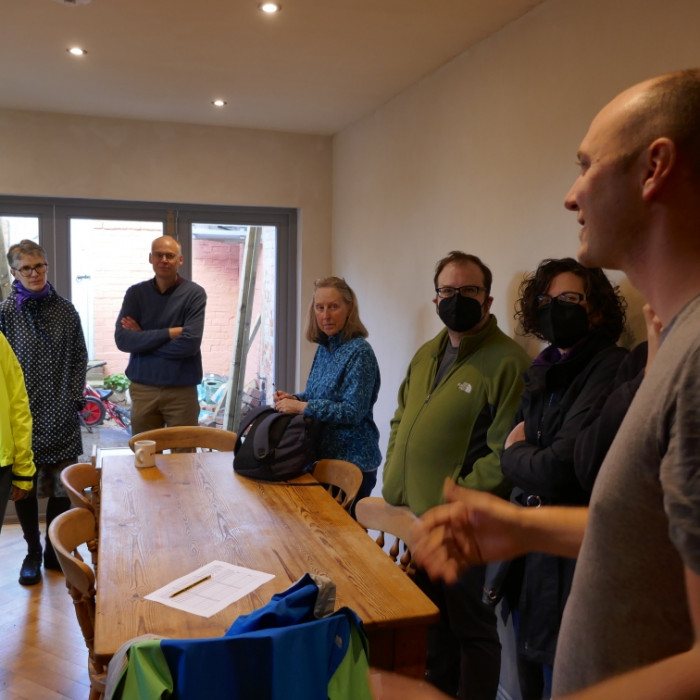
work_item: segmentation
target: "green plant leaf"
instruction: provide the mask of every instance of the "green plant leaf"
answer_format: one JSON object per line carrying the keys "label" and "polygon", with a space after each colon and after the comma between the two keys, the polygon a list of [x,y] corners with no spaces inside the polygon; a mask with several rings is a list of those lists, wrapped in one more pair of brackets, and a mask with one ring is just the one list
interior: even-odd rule
{"label": "green plant leaf", "polygon": [[106,376],[103,382],[105,388],[111,389],[118,392],[123,392],[127,390],[130,384],[130,381],[123,372]]}

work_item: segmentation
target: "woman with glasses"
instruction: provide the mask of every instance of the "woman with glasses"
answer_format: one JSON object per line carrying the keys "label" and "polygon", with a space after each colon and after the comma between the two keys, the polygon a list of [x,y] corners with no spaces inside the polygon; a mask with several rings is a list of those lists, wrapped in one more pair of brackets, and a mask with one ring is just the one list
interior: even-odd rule
{"label": "woman with glasses", "polygon": [[379,433],[373,419],[373,407],[377,399],[380,385],[380,372],[374,352],[366,339],[368,332],[360,320],[357,300],[354,292],[342,278],[330,277],[316,280],[307,318],[306,339],[318,345],[305,390],[292,395],[284,391],[274,392],[275,409],[285,413],[297,413],[317,419],[322,425],[317,450],[317,458],[336,458],[356,464],[363,471],[363,481],[355,501],[370,495],[376,482],[381,456],[378,443]]}
{"label": "woman with glasses", "polygon": [[43,551],[39,532],[38,498],[48,497],[46,508],[46,531],[53,518],[70,507],[70,501],[60,481],[60,470],[77,461],[83,450],[78,413],[84,406],[83,393],[87,360],[87,352],[79,316],[71,302],[58,295],[47,279],[48,266],[43,248],[32,240],[24,240],[8,249],[7,257],[14,280],[9,297],[0,304],[0,327],[16,355],[23,372],[33,421],[32,446],[36,468],[32,490],[27,497],[15,501],[16,512],[27,544],[28,552],[21,566],[19,580],[21,585],[32,585],[40,582],[42,560],[46,568],[61,570],[58,561],[47,535]]}
{"label": "woman with glasses", "polygon": [[[591,491],[577,480],[574,464],[574,450],[577,436],[592,406],[612,390],[616,372],[628,351],[616,346],[625,324],[625,301],[600,269],[586,268],[572,258],[542,260],[535,272],[521,283],[516,315],[524,333],[548,342],[548,346],[537,356],[524,376],[525,386],[513,429],[506,440],[501,458],[503,473],[516,485],[510,499],[526,507],[587,504]],[[540,699],[548,687],[561,617],[571,584],[575,560],[534,553],[511,565],[508,577],[507,599],[513,609],[517,638],[518,671],[523,700]]]}

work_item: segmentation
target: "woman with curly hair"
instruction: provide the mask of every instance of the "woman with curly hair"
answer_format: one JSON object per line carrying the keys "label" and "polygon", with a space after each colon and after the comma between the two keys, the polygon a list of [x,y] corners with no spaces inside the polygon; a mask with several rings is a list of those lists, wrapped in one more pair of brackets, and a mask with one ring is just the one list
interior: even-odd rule
{"label": "woman with curly hair", "polygon": [[[625,301],[600,268],[586,268],[572,258],[542,260],[535,272],[522,281],[516,315],[524,333],[550,343],[538,356],[524,376],[525,386],[513,429],[506,440],[501,459],[502,470],[515,486],[511,499],[526,507],[587,504],[591,491],[578,481],[574,465],[574,449],[577,436],[592,406],[611,391],[618,367],[628,352],[616,345],[625,325]],[[542,697],[550,676],[561,617],[570,588],[575,560],[534,553],[527,555],[510,569],[508,598],[513,610],[518,642],[518,671],[523,700]]]}

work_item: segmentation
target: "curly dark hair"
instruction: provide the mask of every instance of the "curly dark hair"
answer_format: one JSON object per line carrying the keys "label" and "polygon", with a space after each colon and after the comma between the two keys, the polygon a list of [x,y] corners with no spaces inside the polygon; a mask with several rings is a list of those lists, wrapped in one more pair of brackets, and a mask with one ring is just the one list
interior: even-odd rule
{"label": "curly dark hair", "polygon": [[519,287],[519,295],[514,316],[519,322],[524,334],[546,340],[540,330],[539,326],[537,297],[546,293],[555,277],[564,272],[570,272],[583,279],[585,292],[589,307],[589,317],[593,331],[617,342],[624,329],[626,317],[626,301],[619,291],[619,287],[613,285],[600,268],[586,268],[573,258],[542,260],[534,273],[525,277]]}

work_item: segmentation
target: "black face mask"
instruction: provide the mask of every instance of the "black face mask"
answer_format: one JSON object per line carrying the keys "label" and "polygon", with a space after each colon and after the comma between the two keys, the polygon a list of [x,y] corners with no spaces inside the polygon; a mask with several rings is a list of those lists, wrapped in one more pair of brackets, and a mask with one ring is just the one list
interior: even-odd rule
{"label": "black face mask", "polygon": [[470,330],[479,323],[482,317],[482,306],[476,299],[469,297],[464,297],[458,293],[449,298],[440,300],[437,307],[439,317],[447,328],[455,332],[464,332]]}
{"label": "black face mask", "polygon": [[579,304],[561,301],[555,298],[550,304],[538,308],[537,312],[538,316],[541,334],[555,347],[562,349],[570,348],[589,333],[589,321],[586,309]]}

